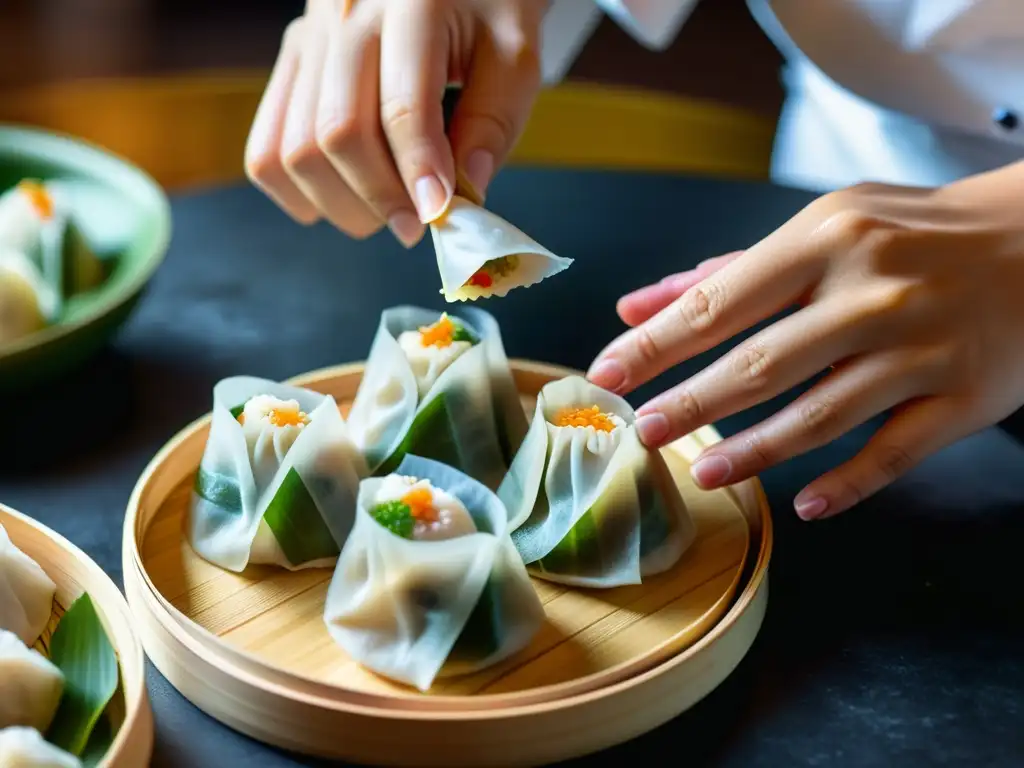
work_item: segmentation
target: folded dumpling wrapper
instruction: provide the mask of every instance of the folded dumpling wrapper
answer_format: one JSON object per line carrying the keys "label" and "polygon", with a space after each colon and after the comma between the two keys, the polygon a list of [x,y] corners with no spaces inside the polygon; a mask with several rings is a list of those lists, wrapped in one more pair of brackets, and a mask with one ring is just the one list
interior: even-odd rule
{"label": "folded dumpling wrapper", "polygon": [[14,633],[25,645],[31,646],[36,642],[46,627],[51,617],[56,585],[39,565],[13,543],[4,527],[0,524],[0,629]]}
{"label": "folded dumpling wrapper", "polygon": [[[473,300],[494,296],[503,297],[514,288],[531,286],[568,268],[573,260],[557,256],[517,228],[466,196],[456,194],[445,212],[429,224],[442,284],[442,292],[447,302]],[[468,284],[471,278],[488,263],[511,256],[511,262],[497,262],[504,274],[495,273],[489,276],[490,285]]]}
{"label": "folded dumpling wrapper", "polygon": [[0,245],[0,344],[11,342],[40,330],[57,319],[61,302],[51,285],[45,281],[36,264],[20,251]]}
{"label": "folded dumpling wrapper", "polygon": [[102,281],[104,272],[103,264],[89,246],[75,222],[69,191],[59,182],[40,182],[25,180],[0,195],[0,247],[12,249],[22,254],[34,263],[42,277],[55,295],[57,303],[47,319],[52,321],[60,310],[64,301],[76,294],[95,287]]}
{"label": "folded dumpling wrapper", "polygon": [[0,768],[81,768],[82,764],[77,757],[45,741],[39,731],[29,727],[14,726],[0,729]]}
{"label": "folded dumpling wrapper", "polygon": [[[531,575],[572,586],[602,588],[642,583],[642,578],[669,570],[694,541],[696,530],[680,493],[661,454],[644,448],[636,432],[634,411],[625,400],[574,375],[548,384],[540,392],[530,430],[497,494],[508,509],[512,538]],[[550,422],[562,408],[596,407],[618,425],[609,432],[590,427],[556,426]]]}
{"label": "folded dumpling wrapper", "polygon": [[[203,558],[230,571],[241,572],[250,564],[272,564],[291,570],[333,566],[353,524],[359,480],[368,474],[364,460],[352,441],[334,398],[310,390],[252,377],[241,376],[224,379],[215,386],[212,421],[191,501],[189,536],[193,549]],[[290,430],[271,426],[238,423],[245,405],[263,395],[268,400],[295,401],[308,421],[303,428]]]}
{"label": "folded dumpling wrapper", "polygon": [[492,490],[498,487],[527,431],[528,422],[513,379],[496,320],[488,313],[468,306],[451,318],[478,339],[433,378],[430,367],[417,359],[416,371],[409,357],[415,353],[404,349],[398,340],[405,334],[438,323],[440,313],[408,305],[384,310],[370,352],[363,378],[347,420],[350,432],[374,474],[386,474],[394,470],[407,452],[446,463],[478,480]]}
{"label": "folded dumpling wrapper", "polygon": [[28,647],[14,633],[0,630],[0,729],[15,726],[25,726],[45,732],[53,720],[62,698],[65,682],[63,673],[39,652]]}
{"label": "folded dumpling wrapper", "polygon": [[370,478],[361,483],[356,524],[341,554],[326,600],[324,618],[329,634],[354,661],[382,676],[427,691],[437,678],[471,673],[499,662],[526,647],[543,624],[544,612],[523,564],[509,538],[507,512],[493,492],[459,471],[434,461],[407,454],[396,471],[398,475],[429,480],[432,485],[459,500],[473,518],[477,531],[446,540],[416,541],[400,537],[380,524],[369,514],[382,484],[390,478]]}

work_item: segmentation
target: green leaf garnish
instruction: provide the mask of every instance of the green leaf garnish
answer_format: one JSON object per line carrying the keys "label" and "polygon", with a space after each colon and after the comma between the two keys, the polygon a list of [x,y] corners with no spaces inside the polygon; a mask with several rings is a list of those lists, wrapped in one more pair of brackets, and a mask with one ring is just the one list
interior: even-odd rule
{"label": "green leaf garnish", "polygon": [[231,408],[230,411],[231,415],[237,420],[244,410],[245,404],[244,402],[243,404],[237,405]]}
{"label": "green leaf garnish", "polygon": [[409,506],[397,500],[376,505],[370,512],[371,516],[381,525],[399,537],[411,540],[415,522]]}
{"label": "green leaf garnish", "polygon": [[337,557],[340,550],[317,505],[296,470],[292,467],[286,475],[266,510],[264,520],[274,535],[283,553],[294,566],[322,559]]}
{"label": "green leaf garnish", "polygon": [[209,472],[200,467],[196,476],[194,487],[196,494],[215,506],[234,513],[240,512],[242,506],[240,488],[236,479],[225,475]]}
{"label": "green leaf garnish", "polygon": [[452,341],[457,342],[461,341],[470,343],[471,345],[475,345],[479,343],[479,338],[463,324],[454,319],[450,318],[455,330],[452,335]]}
{"label": "green leaf garnish", "polygon": [[65,678],[65,689],[56,715],[46,734],[47,741],[77,757],[83,753],[98,722],[117,689],[119,677],[117,658],[106,632],[88,594],[83,594],[66,612],[53,634],[50,644],[50,661],[61,670]]}

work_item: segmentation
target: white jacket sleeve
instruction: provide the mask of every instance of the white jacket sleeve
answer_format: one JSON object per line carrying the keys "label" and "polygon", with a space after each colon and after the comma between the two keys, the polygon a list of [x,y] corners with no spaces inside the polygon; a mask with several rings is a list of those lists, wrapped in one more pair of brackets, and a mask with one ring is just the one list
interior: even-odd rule
{"label": "white jacket sleeve", "polygon": [[698,0],[551,0],[542,28],[542,70],[545,83],[549,84],[557,82],[563,78],[598,25],[605,13],[646,48],[663,50],[670,46],[683,24],[692,12]]}

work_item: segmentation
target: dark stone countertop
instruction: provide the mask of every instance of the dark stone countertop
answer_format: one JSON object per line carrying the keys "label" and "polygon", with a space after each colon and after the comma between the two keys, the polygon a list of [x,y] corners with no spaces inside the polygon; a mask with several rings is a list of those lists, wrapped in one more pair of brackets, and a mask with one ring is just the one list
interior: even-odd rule
{"label": "dark stone countertop", "polygon": [[[691,766],[1007,766],[1024,764],[1024,599],[1017,559],[1024,537],[1024,450],[1009,430],[990,429],[936,456],[896,485],[836,520],[802,524],[791,511],[792,496],[809,480],[862,445],[870,425],[814,453],[767,472],[763,478],[774,513],[776,540],[768,616],[752,651],[726,683],[683,716],[637,741],[610,750],[613,758],[637,760],[641,750],[671,750]],[[253,189],[232,188],[179,197],[173,201],[175,234],[170,253],[133,318],[113,346],[84,370],[53,386],[7,400],[0,499],[68,536],[121,582],[120,527],[131,488],[153,454],[181,427],[210,409],[214,381],[240,372],[278,378],[366,356],[381,308],[403,302],[443,308],[430,242],[406,253],[385,235],[357,244],[322,225],[307,229],[294,225]],[[809,201],[810,195],[767,185],[631,174],[513,170],[498,178],[488,204],[557,253],[578,259],[568,272],[484,306],[500,319],[509,354],[584,368],[604,344],[622,329],[613,307],[620,293],[762,237]],[[153,766],[244,766],[268,768],[319,763],[271,749],[227,729],[196,710],[151,669],[150,690],[157,726]],[[718,350],[681,366],[631,398],[635,403],[706,363]],[[718,424],[725,434],[745,426],[796,394]]]}

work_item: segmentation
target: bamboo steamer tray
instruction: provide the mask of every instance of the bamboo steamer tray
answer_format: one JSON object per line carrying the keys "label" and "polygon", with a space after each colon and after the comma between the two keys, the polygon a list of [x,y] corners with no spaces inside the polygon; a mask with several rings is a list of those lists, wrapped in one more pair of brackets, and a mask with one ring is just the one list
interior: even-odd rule
{"label": "bamboo steamer tray", "polygon": [[88,593],[108,635],[119,662],[120,683],[110,707],[118,726],[117,734],[103,759],[98,765],[102,768],[142,768],[150,763],[154,734],[153,718],[145,686],[145,669],[143,647],[133,628],[133,620],[127,604],[119,589],[100,567],[82,551],[62,536],[32,519],[0,503],[0,521],[14,544],[39,565],[56,584],[53,615],[43,634],[44,639],[51,635],[66,610],[84,593]]}
{"label": "bamboo steamer tray", "polygon": [[[770,549],[768,510],[756,480],[711,494],[698,491],[689,480],[688,461],[718,434],[707,428],[665,449],[665,455],[697,522],[698,540],[676,569],[641,586],[611,590],[568,590],[535,580],[550,620],[531,647],[502,666],[501,676],[458,678],[430,696],[395,686],[361,670],[330,642],[322,623],[322,600],[331,574],[250,568],[241,576],[219,570],[194,556],[181,530],[189,486],[201,456],[209,424],[208,415],[183,430],[155,458],[139,480],[128,506],[123,546],[126,591],[150,659],[171,683],[197,706],[229,726],[268,743],[309,754],[380,764],[425,765],[529,765],[591,752],[646,732],[689,707],[721,682],[744,655],[759,628],[767,596],[764,574]],[[358,385],[363,366],[355,364],[307,374],[290,382],[334,395],[344,412]],[[543,364],[512,360],[513,372],[527,408],[545,382],[578,372]],[[598,627],[575,644],[558,623],[582,624],[574,634]]]}

